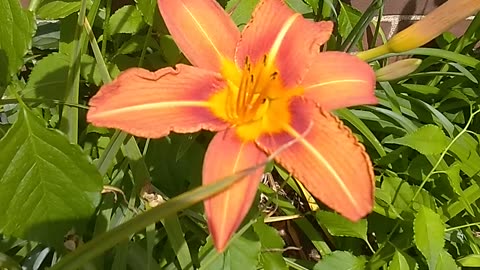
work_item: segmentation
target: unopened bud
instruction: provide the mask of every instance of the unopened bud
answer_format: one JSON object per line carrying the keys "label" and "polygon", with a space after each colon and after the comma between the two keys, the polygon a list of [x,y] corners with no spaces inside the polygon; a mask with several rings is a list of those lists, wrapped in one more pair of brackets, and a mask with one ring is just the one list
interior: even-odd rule
{"label": "unopened bud", "polygon": [[419,66],[423,61],[419,59],[411,58],[409,59],[404,59],[385,66],[379,69],[375,72],[377,81],[387,81],[396,80],[404,77],[414,72]]}
{"label": "unopened bud", "polygon": [[457,23],[480,10],[480,0],[450,0],[434,10],[419,21],[410,26],[404,30],[394,35],[387,43],[387,45],[391,52],[404,52],[424,45],[449,29]]}

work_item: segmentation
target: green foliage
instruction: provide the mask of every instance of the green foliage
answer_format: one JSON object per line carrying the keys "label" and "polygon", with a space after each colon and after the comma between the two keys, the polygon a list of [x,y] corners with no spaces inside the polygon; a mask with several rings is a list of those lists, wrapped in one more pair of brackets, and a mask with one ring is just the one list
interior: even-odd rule
{"label": "green foliage", "polygon": [[32,36],[34,32],[34,17],[32,13],[21,8],[19,1],[15,0],[4,0],[0,2],[0,56],[0,96],[3,95],[5,88],[10,80],[11,76],[17,73],[17,72],[23,64],[23,57],[30,46]]}
{"label": "green foliage", "polygon": [[99,202],[102,183],[100,175],[78,146],[70,144],[64,136],[55,130],[49,130],[45,128],[45,123],[26,108],[22,107],[18,113],[18,119],[0,141],[0,148],[2,152],[0,159],[0,170],[2,189],[0,189],[0,230],[5,234],[20,238],[42,242],[57,247],[62,247],[64,236],[71,228],[82,231]]}
{"label": "green foliage", "polygon": [[[385,67],[393,56],[414,56],[422,61],[418,69],[407,76],[377,83],[378,105],[341,109],[335,112],[365,146],[375,168],[375,203],[373,212],[366,218],[354,223],[318,204],[307,201],[290,173],[276,165],[268,167],[274,181],[261,184],[256,202],[223,254],[216,253],[209,235],[202,207],[198,203],[233,183],[240,175],[228,177],[214,186],[200,187],[203,158],[212,134],[208,132],[189,134],[171,134],[165,138],[148,140],[89,125],[85,119],[88,102],[102,84],[107,83],[125,69],[139,67],[155,70],[187,61],[168,32],[158,12],[156,0],[137,0],[115,8],[107,5],[117,1],[83,0],[45,0],[25,11],[16,0],[0,0],[0,269],[178,269],[389,269],[394,270],[480,268],[479,230],[480,166],[479,92],[478,88],[480,60],[475,44],[479,42],[480,15],[475,16],[463,36],[443,35],[436,40],[436,48],[419,48],[405,53],[384,55],[369,62],[375,70]],[[336,22],[334,33],[325,47],[329,50],[357,51],[369,48],[373,42],[363,42],[369,24],[375,31],[375,18],[389,1],[372,1],[366,12],[359,12],[346,1],[286,0],[287,5],[307,18],[317,21],[327,17]],[[258,0],[219,0],[241,30],[248,23]],[[83,22],[77,22],[87,17],[93,32],[88,40]],[[161,204],[149,210],[152,198]],[[380,28],[373,36],[386,39]]]}

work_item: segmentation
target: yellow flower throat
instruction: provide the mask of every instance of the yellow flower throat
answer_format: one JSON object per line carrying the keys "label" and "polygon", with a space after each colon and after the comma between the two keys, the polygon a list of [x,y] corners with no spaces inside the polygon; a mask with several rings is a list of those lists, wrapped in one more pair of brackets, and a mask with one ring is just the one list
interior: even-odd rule
{"label": "yellow flower throat", "polygon": [[223,77],[227,83],[226,87],[210,98],[211,109],[216,116],[231,124],[241,139],[248,141],[254,140],[264,133],[277,133],[282,131],[285,126],[290,123],[291,117],[288,106],[290,97],[301,94],[302,89],[285,89],[281,81],[280,75],[273,62],[269,60],[266,54],[262,59],[256,63],[252,63],[247,56],[243,69],[240,69],[234,62],[225,60],[221,72]]}

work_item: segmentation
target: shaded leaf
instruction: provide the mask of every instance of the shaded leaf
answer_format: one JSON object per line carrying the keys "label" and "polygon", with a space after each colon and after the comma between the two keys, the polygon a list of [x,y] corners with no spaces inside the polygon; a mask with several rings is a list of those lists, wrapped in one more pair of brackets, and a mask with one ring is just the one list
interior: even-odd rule
{"label": "shaded leaf", "polygon": [[135,33],[139,31],[143,26],[145,26],[141,12],[137,10],[135,6],[130,5],[126,5],[116,11],[111,17],[109,21],[109,28],[111,34],[124,33]]}
{"label": "shaded leaf", "polygon": [[204,253],[208,248],[209,249],[202,262],[202,269],[219,269],[242,270],[256,270],[257,260],[260,253],[261,244],[256,238],[252,231],[247,231],[241,236],[232,239],[229,244],[227,249],[223,253],[219,254],[212,248],[212,239],[210,236],[207,243],[203,248]]}
{"label": "shaded leaf", "polygon": [[158,14],[157,1],[155,0],[136,0],[138,9],[142,13],[144,21],[149,25],[153,25],[153,19],[156,14]]}
{"label": "shaded leaf", "polygon": [[353,222],[349,220],[338,214],[330,212],[324,211],[316,211],[316,217],[320,224],[326,227],[330,234],[334,236],[345,236],[354,237],[366,240],[367,226],[367,220],[365,219],[360,220],[357,222]]}
{"label": "shaded leaf", "polygon": [[357,257],[348,252],[342,251],[334,251],[334,252],[326,256],[319,262],[315,265],[314,270],[329,270],[333,269],[338,270],[360,270],[364,269],[365,264],[366,260],[364,257]]}
{"label": "shaded leaf", "polygon": [[265,224],[260,218],[253,226],[254,230],[259,238],[262,245],[263,252],[261,254],[261,261],[263,266],[265,270],[277,270],[288,269],[287,265],[282,255],[282,251],[285,245],[283,240],[276,229],[272,227]]}
{"label": "shaded leaf", "polygon": [[33,69],[31,73],[26,87],[23,92],[23,96],[29,98],[42,98],[64,100],[67,90],[66,85],[68,74],[70,58],[68,55],[61,53],[53,53],[42,59],[41,59]]}
{"label": "shaded leaf", "polygon": [[0,98],[3,94],[2,90],[7,85],[12,75],[16,74],[19,68],[24,64],[23,57],[31,45],[31,41],[35,30],[34,17],[32,13],[22,9],[18,0],[2,0],[0,3],[0,81]]}
{"label": "shaded leaf", "polygon": [[414,259],[408,256],[397,250],[396,250],[392,260],[388,268],[390,270],[414,270],[418,268],[418,266]]}
{"label": "shaded leaf", "polygon": [[0,142],[0,228],[2,233],[24,239],[37,241],[58,247],[62,246],[64,234],[72,228],[82,232],[87,221],[99,202],[102,185],[102,178],[78,146],[70,144],[64,135],[55,130],[45,129],[45,123],[26,108],[21,108],[17,120]]}
{"label": "shaded leaf", "polygon": [[236,24],[238,26],[242,27],[246,25],[250,19],[252,13],[256,5],[258,4],[259,0],[229,0],[225,9],[230,15],[232,19]]}
{"label": "shaded leaf", "polygon": [[422,154],[427,155],[440,154],[447,147],[448,143],[448,139],[441,129],[437,126],[433,125],[426,125],[419,128],[412,133],[400,138],[390,139],[385,141],[384,143],[389,143],[403,145],[408,146],[416,150]]}
{"label": "shaded leaf", "polygon": [[444,234],[445,226],[440,216],[427,207],[422,207],[415,217],[414,226],[414,240],[417,247],[426,259],[430,269],[436,269],[440,254],[443,250],[444,242]]}

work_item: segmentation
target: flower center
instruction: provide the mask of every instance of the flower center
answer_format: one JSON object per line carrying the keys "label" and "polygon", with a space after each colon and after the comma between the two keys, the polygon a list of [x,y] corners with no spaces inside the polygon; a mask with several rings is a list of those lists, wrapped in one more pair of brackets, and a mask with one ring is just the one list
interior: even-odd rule
{"label": "flower center", "polygon": [[289,100],[292,96],[300,94],[299,89],[285,89],[282,84],[279,73],[266,54],[262,59],[253,64],[247,56],[244,64],[243,69],[238,68],[235,63],[228,61],[224,61],[223,67],[221,73],[227,83],[226,87],[210,98],[211,107],[214,114],[218,117],[230,123],[232,127],[236,129],[238,135],[244,140],[254,140],[263,134],[281,132],[285,124],[289,123],[291,118],[288,106]]}

